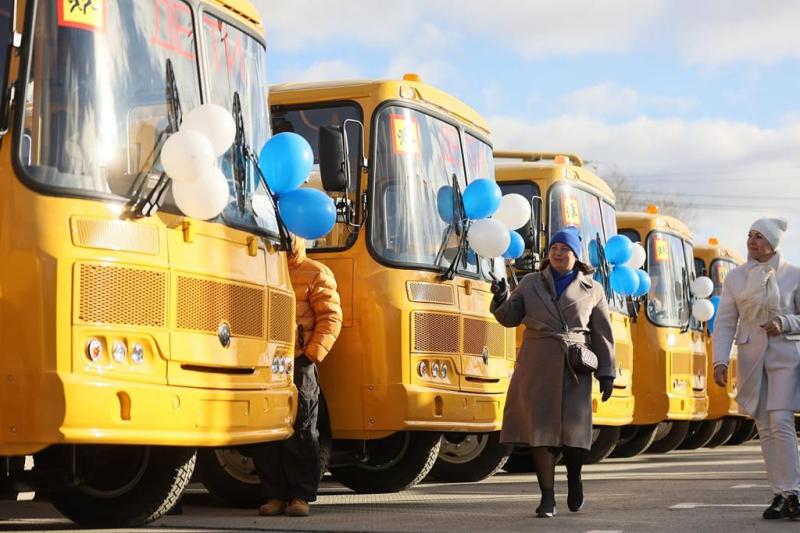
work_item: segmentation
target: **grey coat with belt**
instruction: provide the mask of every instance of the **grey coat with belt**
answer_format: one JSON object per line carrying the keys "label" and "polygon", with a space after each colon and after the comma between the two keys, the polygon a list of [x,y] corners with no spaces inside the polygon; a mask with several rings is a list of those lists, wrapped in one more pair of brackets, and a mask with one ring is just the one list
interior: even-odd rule
{"label": "grey coat with belt", "polygon": [[[568,367],[565,340],[585,342],[598,357],[597,377],[615,377],[612,329],[604,289],[590,275],[579,271],[576,277],[556,301],[552,272],[548,266],[543,271],[526,275],[508,298],[502,303],[492,302],[491,311],[499,322],[507,328],[525,324],[524,338],[518,356],[515,370],[510,382],[504,413],[501,441],[505,443],[555,447],[566,446],[590,449],[592,436],[591,375],[577,375]],[[565,329],[574,332],[567,335]]]}

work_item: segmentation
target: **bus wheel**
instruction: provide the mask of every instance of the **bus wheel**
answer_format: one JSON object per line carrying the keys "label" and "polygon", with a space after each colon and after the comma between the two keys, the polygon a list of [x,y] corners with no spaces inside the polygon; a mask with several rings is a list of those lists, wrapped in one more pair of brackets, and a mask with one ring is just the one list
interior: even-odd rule
{"label": "bus wheel", "polygon": [[754,419],[743,419],[740,426],[727,442],[724,444],[729,445],[738,445],[748,441],[755,437],[757,431]]}
{"label": "bus wheel", "polygon": [[440,446],[441,434],[430,432],[398,432],[386,438],[365,442],[365,461],[343,466],[331,466],[329,469],[335,480],[358,493],[380,493],[397,492],[416,485],[428,474],[437,458]]}
{"label": "bus wheel", "polygon": [[678,447],[678,449],[685,450],[694,450],[705,446],[718,431],[722,424],[722,419],[715,419],[713,420],[704,420],[691,422],[687,435],[683,442]]}
{"label": "bus wheel", "polygon": [[197,457],[197,478],[204,485],[211,495],[234,507],[247,508],[256,508],[263,503],[259,478],[252,458],[235,448],[203,448],[198,450]]}
{"label": "bus wheel", "polygon": [[100,446],[86,445],[73,447],[53,447],[35,457],[35,469],[70,472],[73,467],[78,484],[65,489],[55,490],[47,495],[49,500],[60,513],[80,525],[86,527],[115,528],[136,527],[158,519],[169,511],[178,501],[189,482],[195,465],[195,452],[194,448],[146,446]]}
{"label": "bus wheel", "polygon": [[684,440],[689,430],[689,421],[668,421],[661,424],[667,424],[668,428],[662,438],[656,438],[646,451],[646,453],[650,454],[667,453],[677,448]]}
{"label": "bus wheel", "polygon": [[467,434],[451,433],[443,435],[438,458],[429,474],[429,478],[444,482],[476,482],[491,476],[503,467],[511,452],[511,447],[500,443],[500,431],[481,434]]}
{"label": "bus wheel", "polygon": [[531,452],[531,448],[527,446],[514,446],[506,462],[502,468],[507,472],[512,473],[529,473],[534,471],[534,467]]}
{"label": "bus wheel", "polygon": [[592,464],[600,462],[612,453],[619,442],[621,431],[619,427],[607,426],[595,426],[593,429],[593,439],[591,447],[586,457],[585,464]]}
{"label": "bus wheel", "polygon": [[636,456],[644,452],[653,442],[656,436],[657,424],[650,425],[632,425],[621,427],[620,438],[616,446],[610,455],[611,458],[628,458]]}
{"label": "bus wheel", "polygon": [[727,416],[722,419],[720,427],[717,432],[709,441],[705,446],[709,448],[717,447],[726,443],[732,436],[739,427],[742,419],[738,417]]}

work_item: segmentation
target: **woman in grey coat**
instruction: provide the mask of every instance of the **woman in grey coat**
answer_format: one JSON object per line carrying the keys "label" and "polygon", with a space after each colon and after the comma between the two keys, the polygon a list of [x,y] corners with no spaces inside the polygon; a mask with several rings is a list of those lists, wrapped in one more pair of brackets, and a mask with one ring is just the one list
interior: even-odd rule
{"label": "woman in grey coat", "polygon": [[800,268],[787,262],[781,255],[779,247],[787,225],[784,219],[760,218],[752,224],[747,241],[748,261],[730,272],[724,280],[713,336],[715,382],[723,388],[727,383],[727,368],[733,342],[738,348],[737,400],[744,411],[755,418],[768,478],[773,494],[773,500],[762,515],[764,519],[800,518],[800,467],[794,413],[800,411]]}
{"label": "woman in grey coat", "polygon": [[612,331],[605,291],[591,276],[591,269],[577,259],[581,251],[580,234],[575,227],[566,227],[552,236],[546,260],[541,271],[526,275],[509,297],[504,279],[494,283],[492,289],[495,294],[490,309],[499,322],[507,328],[525,324],[523,343],[518,354],[516,368],[510,382],[504,414],[501,441],[512,445],[527,445],[532,447],[534,464],[541,492],[541,502],[535,513],[540,517],[555,516],[554,481],[555,465],[558,452],[563,449],[568,478],[568,508],[575,513],[583,507],[583,491],[580,475],[586,452],[590,448],[592,434],[591,375],[575,373],[568,365],[567,348],[570,343],[583,343],[597,355],[598,367],[595,374],[599,381],[603,402],[611,396],[615,374]]}

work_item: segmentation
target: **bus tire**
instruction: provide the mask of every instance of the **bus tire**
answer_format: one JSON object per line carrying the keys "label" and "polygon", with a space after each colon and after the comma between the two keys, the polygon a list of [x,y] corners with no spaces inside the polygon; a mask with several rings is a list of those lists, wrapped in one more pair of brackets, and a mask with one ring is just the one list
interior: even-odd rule
{"label": "bus tire", "polygon": [[386,438],[365,442],[366,456],[364,461],[342,466],[331,466],[329,470],[336,481],[359,493],[388,493],[402,491],[419,483],[430,471],[438,456],[442,434],[431,432],[396,432]]}
{"label": "bus tire", "polygon": [[593,429],[594,438],[585,460],[585,464],[594,464],[599,462],[606,458],[613,452],[619,441],[621,432],[620,427],[608,426],[595,426]]}
{"label": "bus tire", "polygon": [[259,478],[252,458],[237,448],[200,448],[197,453],[197,478],[205,487],[211,495],[232,507],[245,508],[255,508],[264,503]]}
{"label": "bus tire", "polygon": [[753,419],[746,418],[741,420],[741,423],[739,427],[725,444],[726,445],[740,445],[750,440],[755,437],[757,430]]}
{"label": "bus tire", "polygon": [[716,434],[715,434],[704,447],[711,448],[721,446],[727,442],[738,428],[742,419],[738,417],[727,416],[722,419],[720,427]]}
{"label": "bus tire", "polygon": [[721,427],[723,419],[719,419],[696,421],[690,423],[689,430],[685,439],[678,447],[678,449],[685,450],[694,450],[703,447],[711,440]]}
{"label": "bus tire", "polygon": [[642,454],[655,440],[658,424],[652,424],[650,425],[630,425],[621,427],[620,438],[616,446],[610,455],[611,458],[629,458]]}
{"label": "bus tire", "polygon": [[645,453],[650,454],[656,454],[667,453],[676,449],[684,440],[689,430],[689,421],[669,421],[664,423],[669,424],[669,428],[664,436],[655,440],[647,449]]}
{"label": "bus tire", "polygon": [[511,451],[511,453],[502,468],[505,471],[509,473],[529,473],[534,471],[534,467],[531,452],[531,448],[528,446],[514,446]]}
{"label": "bus tire", "polygon": [[500,431],[490,433],[476,434],[447,434],[443,435],[438,457],[428,476],[431,479],[443,482],[476,482],[490,477],[503,467],[511,452],[511,447],[500,443]]}
{"label": "bus tire", "polygon": [[[48,493],[47,498],[61,514],[83,527],[102,528],[126,528],[140,526],[160,518],[175,506],[189,482],[195,465],[195,452],[194,448],[151,446],[105,446],[84,445],[75,447],[75,472],[80,484]],[[56,447],[61,449],[37,456],[35,467],[62,469],[71,467],[72,447]]]}

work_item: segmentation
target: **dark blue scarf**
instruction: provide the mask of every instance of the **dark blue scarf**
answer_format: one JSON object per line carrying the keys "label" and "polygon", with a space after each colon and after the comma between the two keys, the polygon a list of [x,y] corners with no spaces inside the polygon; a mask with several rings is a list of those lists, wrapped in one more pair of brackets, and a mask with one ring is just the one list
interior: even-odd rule
{"label": "dark blue scarf", "polygon": [[551,269],[551,272],[553,277],[556,294],[556,300],[558,300],[562,294],[570,284],[577,276],[577,268],[560,275],[555,271]]}

